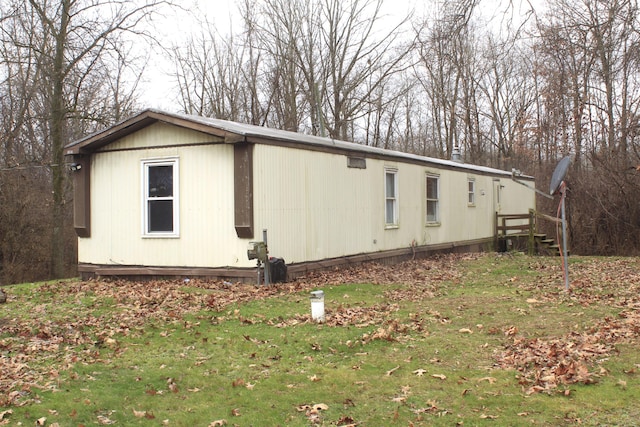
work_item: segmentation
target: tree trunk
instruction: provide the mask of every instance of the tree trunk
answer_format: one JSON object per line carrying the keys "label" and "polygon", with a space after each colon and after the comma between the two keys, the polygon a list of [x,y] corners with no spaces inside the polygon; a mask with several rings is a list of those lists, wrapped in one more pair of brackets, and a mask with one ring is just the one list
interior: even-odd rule
{"label": "tree trunk", "polygon": [[64,204],[65,172],[63,147],[64,149],[64,124],[66,115],[64,95],[65,65],[64,53],[69,20],[70,0],[61,0],[60,26],[55,38],[56,48],[53,69],[53,91],[51,99],[50,116],[52,156],[52,189],[53,197],[52,216],[53,220],[51,250],[52,278],[60,278],[65,276],[65,254],[64,233],[65,225]]}

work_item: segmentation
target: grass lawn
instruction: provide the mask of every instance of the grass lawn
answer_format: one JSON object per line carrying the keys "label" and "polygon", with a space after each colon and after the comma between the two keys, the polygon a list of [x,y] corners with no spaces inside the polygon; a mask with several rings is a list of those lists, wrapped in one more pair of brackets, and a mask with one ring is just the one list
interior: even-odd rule
{"label": "grass lawn", "polygon": [[[448,255],[391,266],[370,264],[356,268],[310,275],[295,282],[269,287],[194,280],[137,283],[121,281],[69,281],[7,286],[8,302],[0,307],[0,425],[86,426],[91,425],[156,426],[479,426],[638,425],[640,414],[640,260],[635,258],[570,258],[571,291],[565,292],[559,258],[486,254],[478,255]],[[311,320],[309,291],[324,289],[326,322],[320,325]]]}

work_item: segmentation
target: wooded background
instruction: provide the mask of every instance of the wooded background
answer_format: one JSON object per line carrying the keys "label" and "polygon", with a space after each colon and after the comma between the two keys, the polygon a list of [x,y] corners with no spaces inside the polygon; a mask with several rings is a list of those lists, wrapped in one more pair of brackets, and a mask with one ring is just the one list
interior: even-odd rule
{"label": "wooded background", "polygon": [[[637,255],[640,249],[640,23],[636,0],[549,0],[533,6],[528,2],[484,0],[441,0],[405,17],[383,14],[384,0],[244,0],[238,7],[238,27],[224,33],[199,13],[192,13],[195,30],[188,39],[160,40],[156,31],[157,17],[189,13],[183,6],[162,0],[0,0],[0,284],[75,276],[76,240],[71,224],[72,192],[62,146],[143,109],[141,80],[150,73],[150,57],[161,54],[173,67],[169,72],[175,82],[173,110],[318,135],[439,158],[449,158],[454,147],[460,147],[465,162],[510,170],[516,168],[537,178],[538,189],[547,190],[554,166],[566,153],[575,156],[568,177],[568,212],[572,254]],[[538,210],[555,215],[557,202],[539,198]]]}

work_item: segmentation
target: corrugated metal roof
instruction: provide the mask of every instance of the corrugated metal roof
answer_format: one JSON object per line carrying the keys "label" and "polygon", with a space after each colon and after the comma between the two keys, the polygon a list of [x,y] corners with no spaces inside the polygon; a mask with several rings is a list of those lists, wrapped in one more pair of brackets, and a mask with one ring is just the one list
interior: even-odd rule
{"label": "corrugated metal roof", "polygon": [[[104,146],[113,140],[138,130],[143,122],[169,121],[176,119],[189,128],[189,124],[200,125],[197,129],[201,131],[203,127],[211,129],[212,133],[223,135],[233,134],[247,139],[256,138],[293,143],[313,147],[342,150],[356,153],[369,154],[428,164],[479,173],[511,177],[512,173],[504,170],[412,154],[323,137],[309,135],[288,131],[212,118],[163,111],[155,109],[147,109],[135,116],[121,122],[109,128],[87,136],[66,146],[68,154],[76,154],[80,148],[87,148]],[[519,179],[533,179],[528,176],[520,176]]]}

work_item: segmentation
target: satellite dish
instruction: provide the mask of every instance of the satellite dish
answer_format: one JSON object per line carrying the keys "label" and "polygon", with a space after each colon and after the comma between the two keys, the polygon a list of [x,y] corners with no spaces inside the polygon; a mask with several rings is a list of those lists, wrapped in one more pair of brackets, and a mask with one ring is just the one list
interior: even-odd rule
{"label": "satellite dish", "polygon": [[565,177],[567,173],[569,167],[571,163],[571,156],[565,156],[558,164],[553,172],[552,177],[550,183],[550,195],[554,195],[559,188]]}

